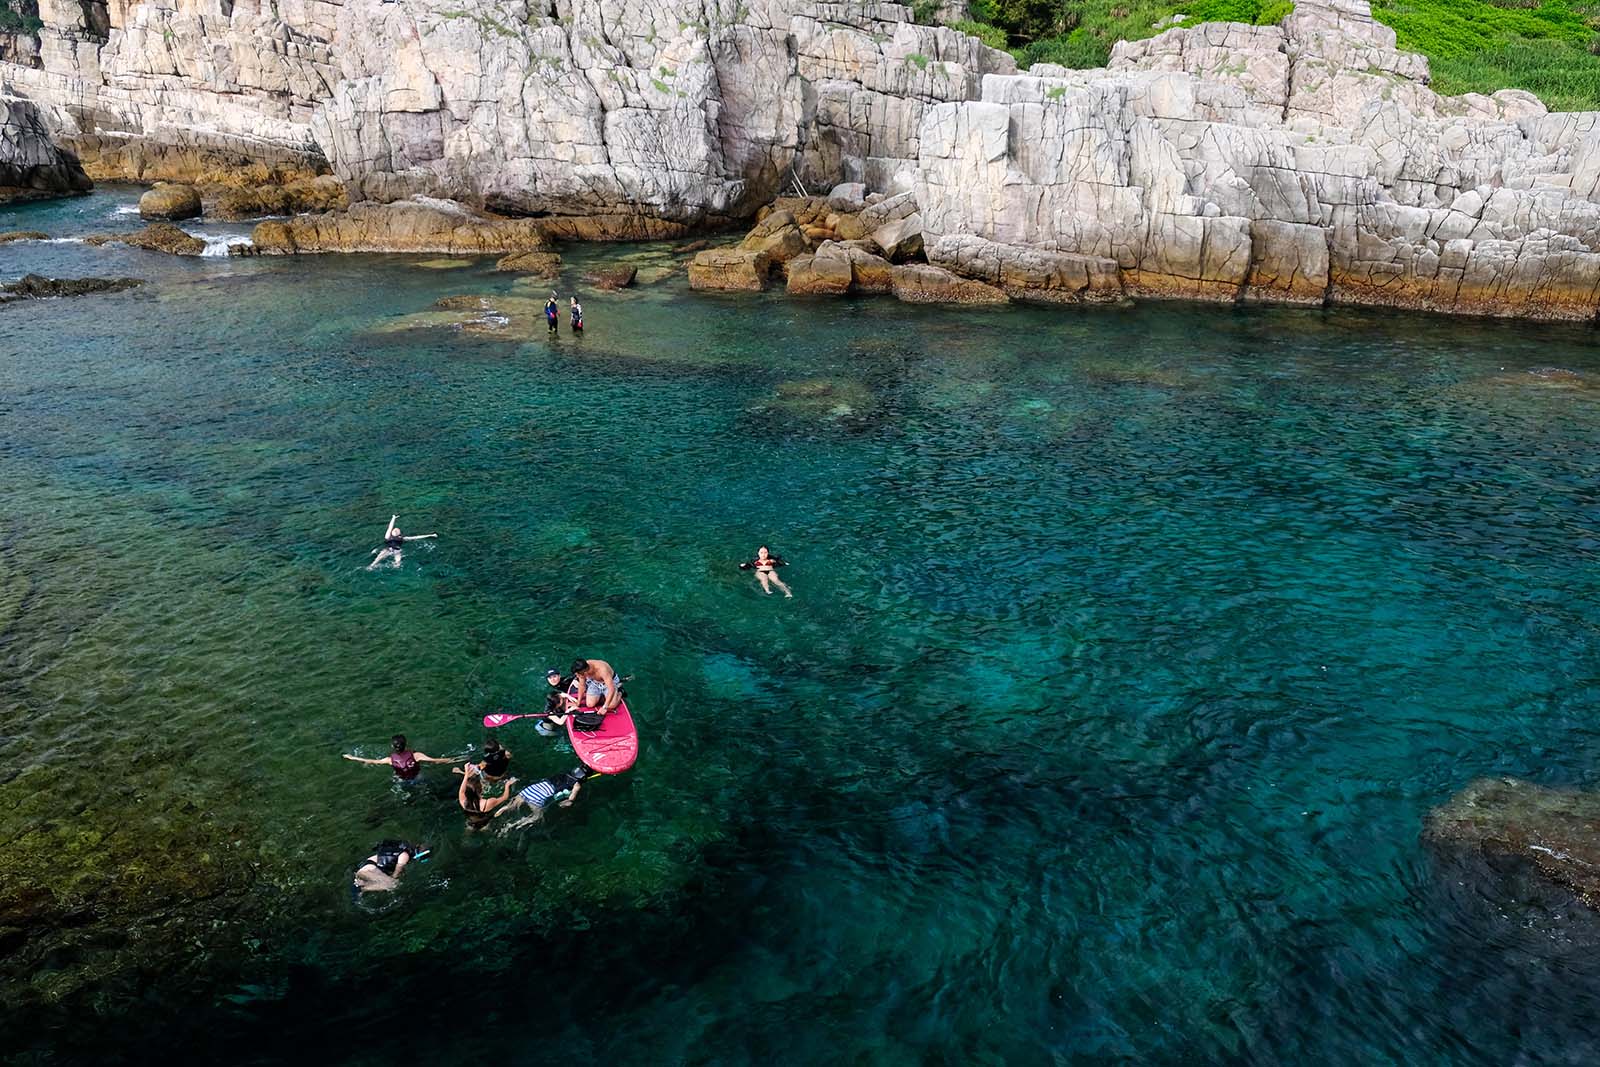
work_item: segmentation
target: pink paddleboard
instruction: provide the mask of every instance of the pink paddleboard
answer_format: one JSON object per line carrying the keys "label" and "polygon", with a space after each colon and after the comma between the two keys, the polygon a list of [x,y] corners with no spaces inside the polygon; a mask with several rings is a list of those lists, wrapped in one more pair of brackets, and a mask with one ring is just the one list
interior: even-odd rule
{"label": "pink paddleboard", "polygon": [[568,718],[567,727],[573,749],[587,767],[602,774],[615,774],[628,770],[636,762],[639,746],[637,732],[629,711],[624,700],[610,713],[605,716],[599,729],[591,731],[579,730],[572,719]]}

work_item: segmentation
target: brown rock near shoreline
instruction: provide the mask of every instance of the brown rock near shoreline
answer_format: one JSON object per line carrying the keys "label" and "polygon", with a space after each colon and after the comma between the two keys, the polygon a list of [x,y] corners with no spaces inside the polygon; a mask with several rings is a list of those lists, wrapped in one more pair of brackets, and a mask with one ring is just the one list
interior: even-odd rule
{"label": "brown rock near shoreline", "polygon": [[766,253],[737,247],[720,247],[706,250],[696,254],[687,271],[692,289],[710,291],[760,291],[766,288],[768,276],[771,268],[771,259]]}
{"label": "brown rock near shoreline", "polygon": [[853,280],[850,261],[847,256],[840,254],[825,254],[820,252],[796,257],[789,262],[786,268],[788,293],[800,295],[841,295],[849,291]]}
{"label": "brown rock near shoreline", "polygon": [[336,211],[348,207],[348,197],[342,183],[332,176],[325,175],[308,179],[298,179],[282,184],[266,184],[224,188],[217,192],[207,213],[210,217],[221,220],[240,220],[305,213]]}
{"label": "brown rock near shoreline", "polygon": [[207,246],[204,240],[191,235],[171,223],[153,223],[142,230],[129,233],[92,235],[84,239],[86,244],[96,246],[112,243],[119,243],[132,247],[176,255],[199,256]]}
{"label": "brown rock near shoreline", "polygon": [[892,267],[892,291],[897,298],[905,302],[970,305],[999,304],[1009,303],[1009,298],[1003,290],[985,283],[960,277],[943,268],[926,264],[910,264]]}
{"label": "brown rock near shoreline", "polygon": [[138,206],[140,216],[147,220],[162,220],[169,221],[193,218],[202,215],[202,202],[199,192],[191,186],[181,184],[163,183],[145,192],[139,199]]}
{"label": "brown rock near shoreline", "polygon": [[0,245],[21,240],[44,240],[49,237],[46,233],[38,231],[8,231],[0,234]]}
{"label": "brown rock near shoreline", "polygon": [[261,222],[253,231],[253,243],[264,254],[339,252],[390,252],[498,255],[544,249],[549,243],[537,219],[510,219],[479,212],[455,202],[416,198],[387,204],[355,203],[348,210]]}

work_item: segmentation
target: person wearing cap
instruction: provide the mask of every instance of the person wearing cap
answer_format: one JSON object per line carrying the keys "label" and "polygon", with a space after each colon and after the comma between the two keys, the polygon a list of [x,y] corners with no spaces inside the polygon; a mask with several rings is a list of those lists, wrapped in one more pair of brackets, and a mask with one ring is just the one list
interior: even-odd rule
{"label": "person wearing cap", "polygon": [[545,717],[536,726],[537,732],[544,736],[556,736],[558,729],[566,724],[569,713],[576,702],[575,691],[571,680],[564,679],[558,670],[551,668],[546,672],[546,679],[551,690],[546,697]]}

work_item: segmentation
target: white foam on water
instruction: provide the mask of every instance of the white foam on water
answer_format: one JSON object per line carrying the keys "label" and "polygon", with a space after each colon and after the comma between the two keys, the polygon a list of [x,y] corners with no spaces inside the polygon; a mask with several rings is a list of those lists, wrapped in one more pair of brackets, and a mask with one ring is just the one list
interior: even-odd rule
{"label": "white foam on water", "polygon": [[201,252],[201,257],[224,257],[229,255],[229,249],[236,246],[247,246],[252,244],[250,235],[233,233],[218,235],[194,234],[206,241],[206,248]]}
{"label": "white foam on water", "polygon": [[59,244],[80,244],[84,243],[84,239],[80,237],[63,237],[61,238],[44,238],[31,241],[30,243]]}
{"label": "white foam on water", "polygon": [[111,214],[114,216],[138,215],[139,209],[137,202],[132,204],[124,204],[116,206]]}

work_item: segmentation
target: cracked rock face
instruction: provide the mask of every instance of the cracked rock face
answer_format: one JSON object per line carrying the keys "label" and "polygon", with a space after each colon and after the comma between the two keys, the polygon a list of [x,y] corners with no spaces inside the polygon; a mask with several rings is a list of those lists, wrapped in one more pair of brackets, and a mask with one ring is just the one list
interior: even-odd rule
{"label": "cracked rock face", "polygon": [[950,238],[981,237],[992,276],[1045,250],[1116,262],[1129,294],[1218,300],[1363,304],[1466,313],[1565,319],[1591,318],[1600,299],[1600,113],[1549,114],[1532,95],[1515,90],[1445,99],[1429,90],[1426,59],[1396,50],[1393,31],[1372,21],[1365,0],[1309,0],[1278,28],[1211,23],[1117,46],[1107,70],[1077,71],[1038,65],[1026,75],[985,78],[980,100],[939,105],[929,110],[920,139],[917,196],[931,260],[961,270],[970,247]]}
{"label": "cracked rock face", "polygon": [[93,186],[78,161],[53,143],[34,105],[28,101],[0,95],[0,203],[64,196],[88,191]]}
{"label": "cracked rock face", "polygon": [[1019,74],[1011,57],[947,28],[915,25],[902,4],[804,0],[464,0],[446,6],[403,0],[39,0],[44,27],[34,45],[8,44],[0,70],[9,89],[36,102],[45,125],[96,174],[202,183],[253,166],[288,184],[330,169],[356,203],[446,198],[504,214],[541,214],[545,234],[583,239],[668,237],[750,214],[779,194],[845,216],[835,226],[810,217],[765,260],[723,252],[726,286],[763,287],[774,266],[828,238],[867,239],[1020,296],[1101,300],[1114,294],[1308,304],[1347,303],[1539,318],[1590,319],[1600,298],[1600,113],[1550,114],[1525,91],[1443,98],[1429,89],[1427,60],[1396,49],[1393,31],[1373,21],[1365,0],[1303,0],[1280,27],[1204,24],[1118,45],[1106,70],[1074,71],[1043,64]]}

